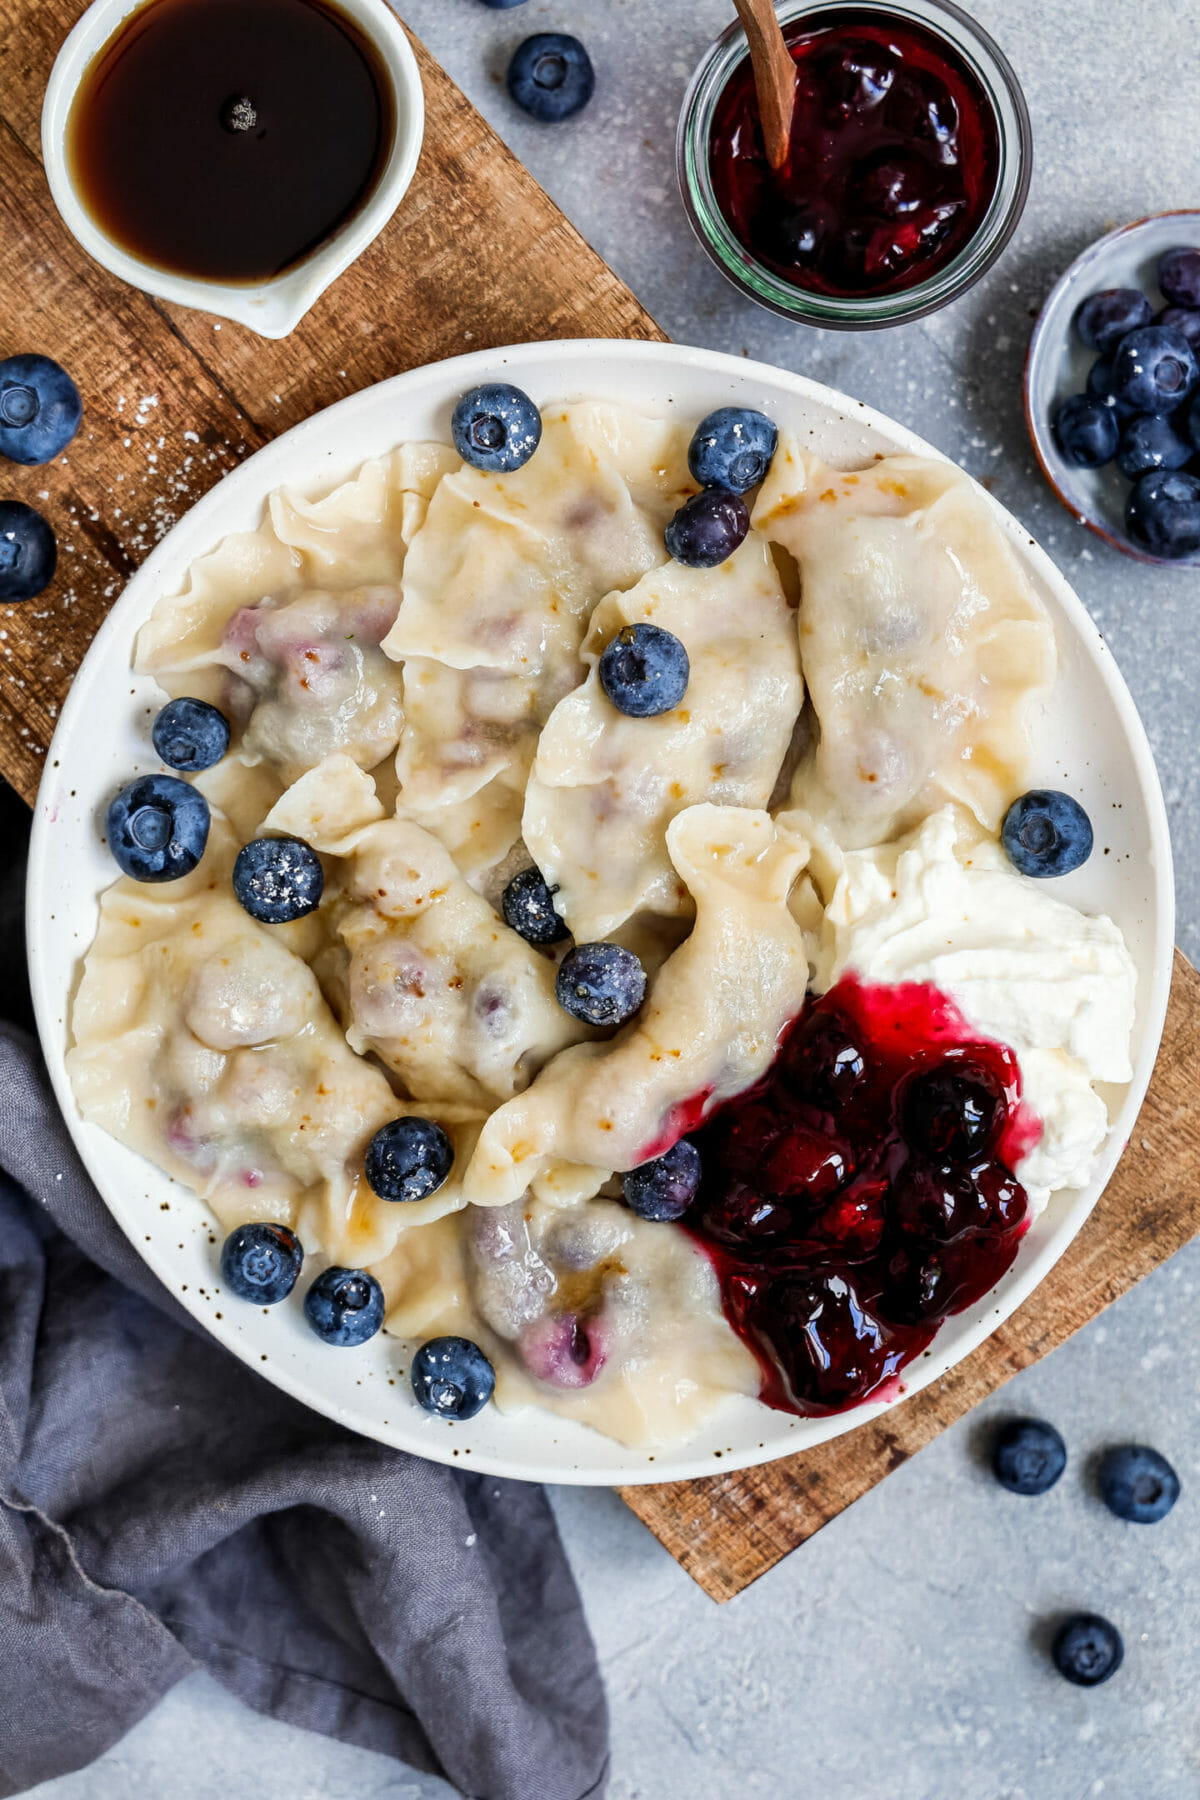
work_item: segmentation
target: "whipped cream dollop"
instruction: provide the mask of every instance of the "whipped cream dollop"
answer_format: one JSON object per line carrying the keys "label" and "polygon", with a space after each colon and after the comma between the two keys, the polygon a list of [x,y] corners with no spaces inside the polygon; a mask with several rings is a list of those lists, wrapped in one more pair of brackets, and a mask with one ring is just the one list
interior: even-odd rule
{"label": "whipped cream dollop", "polygon": [[819,851],[833,890],[819,926],[807,934],[815,988],[822,993],[849,972],[864,982],[928,982],[949,995],[972,1027],[1012,1048],[1021,1066],[1024,1100],[1042,1121],[1042,1136],[1015,1171],[1028,1192],[1031,1213],[1042,1211],[1052,1191],[1086,1185],[1108,1129],[1107,1106],[1093,1083],[1124,1083],[1132,1078],[1130,1052],[1137,972],[1119,929],[1107,916],[1086,916],[1055,895],[1052,885],[1017,875],[999,845],[980,836],[950,805],[933,814],[909,838],[878,848],[842,854],[826,842]]}

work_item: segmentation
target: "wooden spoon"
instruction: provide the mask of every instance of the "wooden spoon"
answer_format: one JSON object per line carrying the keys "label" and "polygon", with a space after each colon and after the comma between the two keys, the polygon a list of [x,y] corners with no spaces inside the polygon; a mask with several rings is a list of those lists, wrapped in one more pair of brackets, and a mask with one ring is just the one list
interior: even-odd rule
{"label": "wooden spoon", "polygon": [[773,171],[781,169],[787,161],[795,96],[795,64],[788,50],[772,0],[733,0],[748,41],[767,157]]}

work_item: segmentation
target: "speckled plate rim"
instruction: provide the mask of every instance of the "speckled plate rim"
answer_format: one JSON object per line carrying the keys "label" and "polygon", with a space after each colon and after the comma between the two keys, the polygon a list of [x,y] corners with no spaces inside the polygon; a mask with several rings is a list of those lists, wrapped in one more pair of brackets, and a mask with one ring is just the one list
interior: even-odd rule
{"label": "speckled plate rim", "polygon": [[[1191,557],[1173,559],[1157,557],[1139,546],[1124,533],[1090,513],[1061,482],[1050,452],[1051,426],[1034,401],[1033,390],[1039,362],[1047,352],[1050,331],[1060,329],[1059,313],[1063,296],[1091,266],[1103,260],[1107,251],[1115,244],[1165,220],[1181,218],[1200,224],[1200,208],[1178,208],[1145,216],[1113,230],[1088,245],[1058,279],[1043,303],[1030,338],[1023,370],[1023,406],[1027,431],[1043,477],[1063,507],[1093,534],[1125,556],[1152,567],[1170,570],[1200,566],[1200,552]],[[1069,316],[1065,322],[1068,332],[1072,323]]]}
{"label": "speckled plate rim", "polygon": [[[223,1299],[215,1257],[216,1229],[201,1200],[78,1115],[65,1071],[68,1009],[83,951],[95,929],[97,895],[113,874],[100,846],[103,807],[117,785],[156,764],[144,729],[158,690],[129,670],[134,633],[160,595],[176,590],[189,563],[229,532],[256,522],[267,493],[285,482],[317,494],[406,435],[447,435],[453,400],[473,384],[505,374],[543,403],[600,396],[693,419],[718,404],[759,404],[836,463],[859,465],[876,453],[942,454],[864,404],[794,374],[730,355],[668,344],[583,339],[478,352],[409,372],[340,401],[263,448],[198,501],[136,572],[93,642],[63,707],[36,805],[28,875],[28,942],[34,1005],[51,1081],[79,1153],[118,1223],[149,1265],[194,1317],[233,1353],[302,1402],[360,1433],[430,1459],[515,1478],[587,1485],[637,1484],[690,1478],[792,1455],[871,1421],[971,1353],[1037,1286],[1083,1225],[1117,1163],[1149,1082],[1165,1016],[1172,968],[1174,902],[1166,815],[1151,752],[1133,701],[1099,632],[1065,579],[1019,524],[989,496],[984,496],[1051,612],[1066,665],[1053,709],[1041,707],[1033,735],[1061,782],[1079,776],[1095,818],[1103,803],[1085,788],[1093,770],[1108,768],[1103,831],[1124,814],[1128,849],[1064,879],[1057,891],[1087,908],[1113,911],[1137,945],[1139,992],[1133,1081],[1113,1096],[1113,1122],[1093,1181],[1081,1192],[1058,1194],[1028,1234],[1012,1270],[978,1305],[948,1321],[927,1354],[906,1371],[896,1396],[828,1419],[797,1419],[735,1396],[685,1446],[630,1449],[537,1407],[507,1416],[490,1407],[466,1425],[451,1425],[420,1413],[405,1387],[406,1347],[382,1334],[358,1352],[331,1351],[304,1327],[297,1296],[268,1313]],[[1041,745],[1041,734],[1058,732],[1059,749]]]}

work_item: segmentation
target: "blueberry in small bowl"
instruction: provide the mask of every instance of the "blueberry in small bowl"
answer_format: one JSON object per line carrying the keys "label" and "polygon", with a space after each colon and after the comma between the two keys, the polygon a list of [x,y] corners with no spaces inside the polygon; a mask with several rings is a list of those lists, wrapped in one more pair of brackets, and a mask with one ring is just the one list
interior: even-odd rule
{"label": "blueberry in small bowl", "polygon": [[[1090,246],[1066,271],[1048,296],[1032,335],[1025,370],[1025,409],[1028,428],[1043,474],[1061,502],[1084,525],[1126,556],[1167,568],[1200,564],[1190,486],[1200,467],[1200,308],[1192,300],[1191,272],[1200,262],[1200,208],[1152,216],[1113,232]],[[1119,439],[1106,457],[1113,433],[1085,406],[1096,402],[1114,414]],[[1195,436],[1188,427],[1193,411],[1198,419]]]}

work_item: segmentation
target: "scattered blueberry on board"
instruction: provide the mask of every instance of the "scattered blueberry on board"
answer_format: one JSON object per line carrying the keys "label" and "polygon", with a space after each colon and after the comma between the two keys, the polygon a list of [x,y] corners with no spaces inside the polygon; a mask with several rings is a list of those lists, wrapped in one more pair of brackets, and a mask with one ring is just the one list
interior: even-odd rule
{"label": "scattered blueberry on board", "polygon": [[1121,1634],[1111,1622],[1096,1614],[1078,1614],[1066,1620],[1055,1635],[1051,1653],[1056,1668],[1067,1681],[1080,1686],[1095,1686],[1109,1679],[1121,1666],[1125,1650]]}
{"label": "scattered blueberry on board", "polygon": [[1036,1496],[1047,1492],[1060,1478],[1067,1463],[1067,1450],[1063,1439],[1055,1427],[1044,1421],[1030,1418],[1018,1418],[1005,1423],[998,1431],[992,1445],[992,1468],[997,1480],[1010,1492],[1024,1496]]}
{"label": "scattered blueberry on board", "polygon": [[519,872],[509,882],[501,895],[501,910],[509,927],[530,944],[545,945],[558,942],[569,935],[569,928],[553,904],[553,894],[559,890],[550,887],[539,869],[531,867]]}
{"label": "scattered blueberry on board", "polygon": [[467,464],[487,473],[512,473],[527,463],[538,447],[542,433],[541,415],[533,401],[520,389],[509,383],[488,383],[468,392],[458,402],[453,412],[451,426],[454,447]]}
{"label": "scattered blueberry on board", "polygon": [[1180,245],[1164,253],[1158,263],[1158,285],[1167,304],[1155,314],[1150,298],[1138,288],[1109,289],[1087,296],[1076,310],[1074,324],[1079,340],[1099,354],[1086,379],[1086,393],[1068,396],[1055,408],[1051,424],[1063,460],[1075,468],[1098,469],[1115,460],[1119,473],[1134,485],[1125,503],[1125,526],[1131,540],[1160,560],[1175,561],[1200,552],[1200,249]]}
{"label": "scattered blueberry on board", "polygon": [[210,812],[204,796],[187,783],[175,777],[156,774],[136,779],[122,790],[109,805],[106,817],[106,836],[109,849],[123,872],[137,881],[163,883],[189,874],[202,859],[209,832]]}
{"label": "scattered blueberry on board", "polygon": [[592,97],[595,85],[594,69],[584,45],[575,36],[559,33],[537,33],[524,40],[513,55],[507,74],[507,86],[512,99],[535,119],[548,123],[560,122],[580,112]]}
{"label": "scattered blueberry on board", "polygon": [[1083,865],[1091,854],[1094,839],[1090,819],[1082,806],[1068,794],[1047,790],[1032,790],[1016,799],[1007,811],[1001,827],[1001,843],[1018,873],[1037,878],[1066,875]]}
{"label": "scattered blueberry on board", "polygon": [[607,645],[598,660],[598,678],[607,697],[618,711],[633,718],[648,718],[668,713],[679,705],[687,691],[691,665],[683,643],[671,633],[648,622],[625,625]]}
{"label": "scattered blueberry on board", "polygon": [[428,1341],[419,1348],[413,1359],[410,1378],[415,1397],[424,1410],[444,1419],[464,1421],[475,1417],[491,1398],[495,1385],[494,1368],[484,1353],[473,1341],[457,1336],[442,1336]]}
{"label": "scattered blueberry on board", "polygon": [[631,1211],[644,1220],[657,1222],[678,1220],[690,1207],[699,1189],[702,1170],[699,1150],[686,1138],[682,1138],[661,1156],[624,1173],[621,1178],[623,1196]]}
{"label": "scattered blueberry on board", "polygon": [[365,1158],[365,1174],[369,1186],[379,1198],[392,1202],[413,1202],[422,1200],[437,1191],[449,1176],[454,1160],[453,1145],[445,1130],[434,1121],[418,1116],[407,1116],[391,1121],[376,1132],[368,1145]]}
{"label": "scattered blueberry on board", "polygon": [[0,455],[22,465],[39,465],[51,461],[72,441],[82,419],[82,401],[77,386],[61,365],[42,355],[22,354],[0,361]]}
{"label": "scattered blueberry on board", "polygon": [[152,742],[162,761],[176,770],[193,773],[208,769],[220,761],[228,750],[230,739],[230,723],[217,708],[197,698],[181,697],[168,703],[155,718],[152,728]]}
{"label": "scattered blueberry on board", "polygon": [[250,915],[260,922],[268,924],[289,923],[317,909],[323,892],[323,871],[319,858],[309,845],[299,838],[284,837],[254,839],[241,848],[234,864],[233,885],[235,896]]}
{"label": "scattered blueberry on board", "polygon": [[694,479],[706,487],[719,487],[741,495],[762,482],[768,471],[778,443],[778,431],[773,421],[760,412],[747,408],[725,407],[716,410],[702,419],[691,439],[687,462]]}
{"label": "scattered blueberry on board", "polygon": [[0,500],[0,601],[20,602],[35,598],[50,584],[57,566],[57,544],[54,532],[40,513],[21,501]]}
{"label": "scattered blueberry on board", "polygon": [[323,1341],[335,1347],[356,1347],[376,1335],[383,1323],[385,1308],[383,1291],[378,1281],[364,1270],[331,1267],[316,1278],[304,1296],[304,1313],[311,1328]]}
{"label": "scattered blueberry on board", "polygon": [[665,544],[671,557],[684,566],[695,568],[712,568],[726,561],[744,540],[749,529],[749,513],[740,495],[727,488],[708,487],[684,502],[666,527]]}
{"label": "scattered blueberry on board", "polygon": [[556,976],[556,993],[559,1004],[575,1019],[597,1026],[619,1025],[632,1018],[641,1006],[646,991],[646,975],[638,957],[620,946],[602,942],[577,945],[564,958]]}
{"label": "scattered blueberry on board", "polygon": [[276,1305],[291,1293],[300,1274],[304,1255],[299,1239],[287,1226],[266,1221],[246,1223],[227,1235],[222,1247],[220,1265],[225,1284],[238,1298],[265,1306]]}
{"label": "scattered blueberry on board", "polygon": [[1181,1486],[1178,1475],[1166,1458],[1148,1446],[1126,1445],[1108,1449],[1101,1462],[1097,1476],[1101,1495],[1109,1509],[1120,1518],[1135,1523],[1157,1523],[1168,1514],[1179,1497]]}

